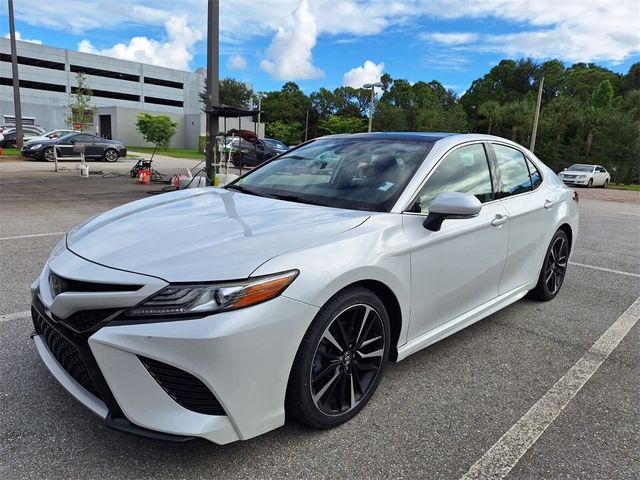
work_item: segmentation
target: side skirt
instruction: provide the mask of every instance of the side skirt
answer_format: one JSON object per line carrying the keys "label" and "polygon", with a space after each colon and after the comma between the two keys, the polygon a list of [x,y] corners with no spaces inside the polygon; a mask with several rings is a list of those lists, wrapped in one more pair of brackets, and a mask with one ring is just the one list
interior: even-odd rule
{"label": "side skirt", "polygon": [[501,295],[478,307],[469,311],[462,315],[419,336],[403,345],[398,348],[398,355],[396,361],[400,361],[412,354],[449,336],[486,317],[523,298],[532,287],[531,285],[524,285]]}

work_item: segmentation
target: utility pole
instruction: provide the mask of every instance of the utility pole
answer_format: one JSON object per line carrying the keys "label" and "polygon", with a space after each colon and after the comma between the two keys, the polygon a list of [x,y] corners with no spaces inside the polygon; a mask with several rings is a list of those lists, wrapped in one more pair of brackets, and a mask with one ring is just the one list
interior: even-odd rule
{"label": "utility pole", "polygon": [[537,95],[537,99],[534,120],[531,138],[530,148],[531,152],[534,152],[535,145],[540,112],[542,96],[544,80],[544,75],[542,75],[540,81]]}
{"label": "utility pole", "polygon": [[14,103],[14,115],[16,127],[16,145],[19,150],[23,147],[23,132],[21,106],[18,68],[17,57],[17,52],[13,5],[13,0],[8,0],[9,19],[10,27],[11,60],[12,64],[13,85]]}
{"label": "utility pole", "polygon": [[213,112],[213,108],[219,107],[219,0],[208,0],[208,21],[207,44],[207,97],[206,108],[207,112],[206,123],[206,132],[207,136],[206,149],[206,176],[213,185],[217,168],[215,168],[214,163],[215,158],[214,151],[216,144],[216,137],[219,127],[219,118],[218,114]]}
{"label": "utility pole", "polygon": [[305,129],[305,136],[304,141],[306,142],[308,138],[308,127],[309,115],[309,111],[307,108],[306,112]]}
{"label": "utility pole", "polygon": [[371,94],[369,114],[368,125],[368,132],[370,133],[372,130],[372,122],[374,106],[375,96],[375,87],[383,87],[383,85],[380,81],[375,83],[368,83],[362,86],[364,87],[362,88],[371,89]]}
{"label": "utility pole", "polygon": [[261,102],[263,94],[259,92],[256,95],[258,99],[258,109],[257,124],[258,122],[257,128],[257,132],[258,132],[257,136],[258,138],[260,134],[261,114]]}

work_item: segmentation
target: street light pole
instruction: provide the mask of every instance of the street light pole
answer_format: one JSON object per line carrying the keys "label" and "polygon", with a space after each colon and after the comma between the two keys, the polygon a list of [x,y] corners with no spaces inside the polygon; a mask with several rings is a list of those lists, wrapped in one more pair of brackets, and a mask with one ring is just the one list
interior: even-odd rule
{"label": "street light pole", "polygon": [[16,128],[16,145],[19,150],[22,148],[23,142],[23,132],[21,106],[18,68],[17,59],[17,52],[13,5],[13,0],[8,0],[10,31],[11,58],[12,66],[14,105],[14,116]]}
{"label": "street light pole", "polygon": [[371,96],[369,113],[368,126],[368,132],[370,133],[372,130],[372,123],[374,106],[375,96],[375,87],[383,87],[383,85],[380,81],[375,83],[368,83],[362,86],[365,88],[371,88]]}
{"label": "street light pole", "polygon": [[213,185],[216,173],[214,166],[214,154],[215,138],[218,132],[219,126],[219,118],[217,113],[213,113],[213,107],[219,107],[219,0],[208,0],[208,21],[207,44],[207,97],[206,108],[207,112],[206,123],[206,132],[207,136],[206,149],[206,176]]}

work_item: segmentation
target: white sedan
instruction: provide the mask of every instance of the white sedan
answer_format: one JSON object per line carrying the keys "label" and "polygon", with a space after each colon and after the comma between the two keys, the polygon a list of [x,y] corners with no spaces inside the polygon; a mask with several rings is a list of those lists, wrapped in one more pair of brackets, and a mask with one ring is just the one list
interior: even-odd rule
{"label": "white sedan", "polygon": [[[374,394],[388,359],[396,362],[529,295],[547,301],[559,294],[578,231],[578,196],[527,149],[501,138],[476,134],[376,133],[324,137],[308,142],[251,171],[227,187],[186,190],[137,201],[91,218],[68,233],[54,250],[32,288],[36,348],[49,370],[71,394],[114,428],[158,438],[180,440],[198,436],[222,444],[259,435],[284,424],[285,415],[320,429],[338,425],[354,417]],[[313,174],[306,167],[309,159],[339,158]]]}
{"label": "white sedan", "polygon": [[575,186],[585,186],[589,188],[597,186],[607,188],[611,178],[609,172],[603,167],[599,165],[581,164],[575,164],[562,171],[559,175],[562,180],[568,185]]}

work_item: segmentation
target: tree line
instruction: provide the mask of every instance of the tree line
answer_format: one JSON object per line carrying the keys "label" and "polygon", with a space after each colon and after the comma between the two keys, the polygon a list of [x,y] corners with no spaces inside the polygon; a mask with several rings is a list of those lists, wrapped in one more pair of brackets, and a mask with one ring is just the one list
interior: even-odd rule
{"label": "tree line", "polygon": [[[487,73],[473,82],[468,90],[459,96],[436,80],[412,82],[386,74],[381,77],[382,92],[377,98],[373,118],[373,131],[426,131],[487,133],[511,139],[525,146],[529,146],[539,81],[543,78],[542,105],[536,141],[536,154],[552,168],[557,171],[572,163],[591,163],[603,165],[612,173],[613,181],[638,184],[640,173],[640,63],[633,64],[626,74],[619,74],[592,63],[577,63],[567,67],[557,59],[539,63],[530,59],[502,60]],[[307,96],[295,82],[286,82],[280,91],[261,92],[262,121],[266,122],[266,135],[294,146],[306,138],[339,133],[353,133],[366,131],[370,104],[370,89],[341,87],[331,90],[322,88]],[[220,82],[220,103],[240,107],[257,105],[256,93],[245,84],[232,79],[225,79]]]}

